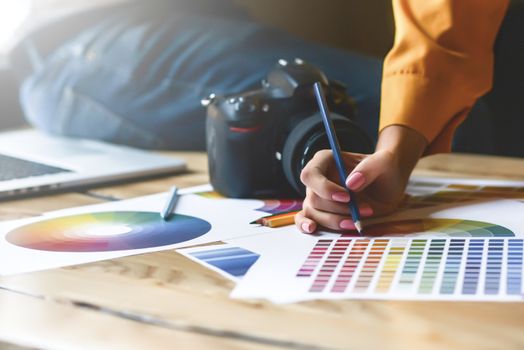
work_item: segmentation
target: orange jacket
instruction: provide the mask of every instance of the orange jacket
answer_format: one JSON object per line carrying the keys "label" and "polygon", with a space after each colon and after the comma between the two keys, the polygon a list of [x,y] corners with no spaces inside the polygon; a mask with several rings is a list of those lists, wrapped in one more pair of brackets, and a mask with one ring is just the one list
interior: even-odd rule
{"label": "orange jacket", "polygon": [[384,63],[381,99],[380,130],[390,125],[403,125],[419,131],[427,140],[429,145],[426,154],[450,151],[454,131],[463,120],[477,99],[491,89],[493,72],[493,47],[495,39],[509,2],[508,0],[392,0],[396,27],[395,42]]}

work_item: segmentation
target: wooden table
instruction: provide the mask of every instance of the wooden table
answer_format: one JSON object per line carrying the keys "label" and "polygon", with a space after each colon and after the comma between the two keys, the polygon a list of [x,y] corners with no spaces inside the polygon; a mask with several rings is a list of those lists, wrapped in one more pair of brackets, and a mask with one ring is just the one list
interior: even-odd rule
{"label": "wooden table", "polygon": [[[319,301],[280,306],[258,301],[238,301],[229,299],[228,294],[233,286],[231,282],[172,251],[167,251],[11,277],[0,278],[0,348],[18,349],[18,347],[64,349],[241,349],[307,348],[316,349],[520,349],[524,349],[524,303],[423,302],[375,301]],[[164,191],[171,185],[190,186],[208,182],[205,154],[196,153],[172,153],[188,161],[191,172],[183,175],[93,190],[83,193],[62,194],[48,197],[0,203],[0,219],[16,219],[66,207],[98,203]],[[439,155],[422,160],[415,173],[429,175],[517,179],[524,180],[524,160],[460,155]]]}

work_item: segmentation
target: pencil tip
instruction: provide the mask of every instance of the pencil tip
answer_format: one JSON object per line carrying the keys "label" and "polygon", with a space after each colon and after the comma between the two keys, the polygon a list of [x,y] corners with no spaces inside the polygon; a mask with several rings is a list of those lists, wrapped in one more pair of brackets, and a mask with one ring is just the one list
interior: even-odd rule
{"label": "pencil tip", "polygon": [[362,232],[362,226],[360,221],[355,221],[354,224],[357,230],[361,235]]}

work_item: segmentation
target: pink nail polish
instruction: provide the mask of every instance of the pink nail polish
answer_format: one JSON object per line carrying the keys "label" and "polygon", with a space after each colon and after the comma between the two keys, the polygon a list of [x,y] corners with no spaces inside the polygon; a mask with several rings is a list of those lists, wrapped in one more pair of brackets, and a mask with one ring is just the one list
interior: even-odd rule
{"label": "pink nail polish", "polygon": [[342,220],[339,225],[341,229],[348,230],[355,230],[356,228],[352,220]]}
{"label": "pink nail polish", "polygon": [[306,222],[302,223],[301,226],[302,230],[308,233],[312,232],[311,231],[311,224]]}
{"label": "pink nail polish", "polygon": [[355,172],[348,177],[346,181],[346,186],[351,190],[358,190],[365,182],[365,178],[363,174],[359,172]]}
{"label": "pink nail polish", "polygon": [[337,192],[333,194],[332,193],[332,198],[334,201],[341,202],[345,202],[343,203],[349,202],[350,198],[349,193],[345,192]]}

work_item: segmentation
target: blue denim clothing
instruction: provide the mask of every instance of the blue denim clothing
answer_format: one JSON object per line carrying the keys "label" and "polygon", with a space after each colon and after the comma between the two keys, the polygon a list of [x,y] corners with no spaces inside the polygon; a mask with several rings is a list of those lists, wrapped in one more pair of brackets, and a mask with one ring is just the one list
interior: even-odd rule
{"label": "blue denim clothing", "polygon": [[[30,73],[25,75],[21,88],[21,102],[27,119],[39,128],[55,134],[92,138],[146,148],[188,150],[201,150],[205,148],[205,111],[199,101],[211,93],[229,94],[258,87],[261,80],[280,58],[289,59],[299,57],[321,68],[329,78],[344,82],[357,107],[356,121],[376,141],[380,98],[381,60],[308,42],[252,20],[228,0],[214,0],[211,9],[208,0],[157,0],[131,2],[117,7],[112,11],[83,16],[84,25],[71,31],[65,31],[65,39],[51,47],[35,44],[31,35],[23,46],[35,62]],[[454,151],[520,156],[524,156],[524,142],[521,136],[524,125],[524,83],[522,63],[524,59],[523,32],[523,6],[516,4],[510,9],[497,39],[494,90],[479,101],[466,121],[458,130],[454,142]]]}
{"label": "blue denim clothing", "polygon": [[347,84],[349,94],[355,99],[358,107],[357,121],[372,135],[376,135],[378,115],[381,61],[348,52],[306,42],[280,31],[254,22],[240,12],[234,16],[220,16],[191,11],[158,11],[143,3],[126,6],[125,11],[113,12],[59,47],[43,60],[42,66],[24,80],[21,90],[22,103],[27,118],[35,125],[51,133],[99,139],[147,148],[188,150],[205,148],[205,110],[199,101],[211,93],[228,94],[258,87],[262,78],[271,70],[280,58],[289,59],[299,57],[316,65],[330,77]]}

